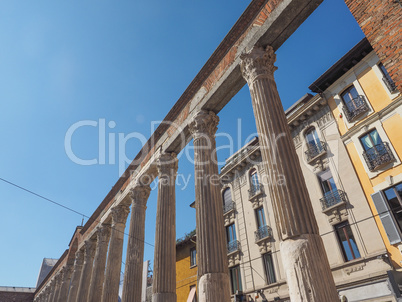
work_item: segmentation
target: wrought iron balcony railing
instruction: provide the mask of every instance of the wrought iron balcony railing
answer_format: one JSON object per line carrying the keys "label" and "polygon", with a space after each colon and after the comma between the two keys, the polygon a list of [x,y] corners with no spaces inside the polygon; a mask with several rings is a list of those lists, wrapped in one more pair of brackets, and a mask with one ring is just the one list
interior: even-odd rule
{"label": "wrought iron balcony railing", "polygon": [[324,142],[318,141],[317,143],[313,144],[308,144],[308,148],[306,152],[305,150],[306,157],[308,162],[312,160],[314,158],[322,154],[326,151],[326,147]]}
{"label": "wrought iron balcony railing", "polygon": [[395,158],[387,143],[383,142],[363,152],[363,156],[365,160],[370,171],[373,171],[383,165],[391,162],[395,160]]}
{"label": "wrought iron balcony railing", "polygon": [[368,111],[370,109],[369,108],[364,96],[361,95],[351,100],[348,104],[343,106],[343,110],[347,120],[349,123],[362,114]]}
{"label": "wrought iron balcony railing", "polygon": [[235,208],[235,204],[232,200],[231,202],[226,202],[223,206],[223,213],[225,214],[233,210],[235,210],[236,206]]}
{"label": "wrought iron balcony railing", "polygon": [[269,226],[265,225],[260,227],[255,232],[255,241],[257,242],[261,240],[261,239],[268,238],[272,237],[272,230]]}
{"label": "wrought iron balcony railing", "polygon": [[340,190],[336,190],[336,191],[329,192],[325,194],[325,196],[320,199],[322,210],[325,210],[337,204],[339,204],[343,202],[346,202],[346,193]]}
{"label": "wrought iron balcony railing", "polygon": [[396,85],[395,83],[389,75],[387,75],[382,78],[382,79],[390,92],[392,93],[396,91]]}
{"label": "wrought iron balcony railing", "polygon": [[230,242],[227,245],[227,253],[229,254],[236,251],[240,251],[241,245],[240,247],[240,242],[238,240],[234,240]]}
{"label": "wrought iron balcony railing", "polygon": [[251,185],[250,189],[248,190],[249,194],[249,200],[250,200],[255,197],[263,193],[263,188],[262,184],[257,184],[259,185]]}

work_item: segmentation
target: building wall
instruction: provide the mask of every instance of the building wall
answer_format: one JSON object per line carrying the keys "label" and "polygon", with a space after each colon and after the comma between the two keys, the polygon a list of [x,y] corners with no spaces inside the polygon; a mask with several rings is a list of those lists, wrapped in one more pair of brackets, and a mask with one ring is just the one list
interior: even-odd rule
{"label": "building wall", "polygon": [[195,243],[189,240],[186,244],[182,244],[177,246],[176,251],[176,286],[177,302],[186,302],[189,295],[191,286],[196,286],[197,282],[197,266],[190,266],[190,249],[195,247]]}
{"label": "building wall", "polygon": [[0,301],[3,302],[32,302],[34,298],[34,293],[26,293],[16,292],[4,291],[0,291]]}
{"label": "building wall", "polygon": [[[400,244],[391,245],[385,230],[372,199],[371,194],[385,189],[391,185],[390,177],[392,177],[395,184],[402,181],[402,167],[401,163],[402,147],[402,134],[400,130],[402,123],[401,115],[402,109],[402,100],[399,92],[391,93],[384,84],[382,80],[382,75],[378,67],[380,61],[376,54],[372,52],[353,68],[346,73],[325,91],[325,95],[330,96],[328,102],[332,112],[336,120],[339,131],[342,135],[342,139],[357,175],[360,183],[369,205],[394,267],[402,267],[402,255],[400,251]],[[389,143],[390,148],[395,160],[389,164],[374,171],[370,171],[362,155],[364,151],[360,141],[360,137],[372,129],[376,129],[383,141]],[[340,97],[340,93],[351,84],[355,85],[361,95],[365,96],[370,108],[369,112],[360,117],[352,123],[348,123],[346,119],[340,117],[342,102]]]}
{"label": "building wall", "polygon": [[400,1],[388,0],[345,0],[345,2],[380,59],[384,64],[392,78],[396,83],[399,90],[402,91],[402,73],[401,55],[402,41],[401,37],[402,29],[402,6]]}

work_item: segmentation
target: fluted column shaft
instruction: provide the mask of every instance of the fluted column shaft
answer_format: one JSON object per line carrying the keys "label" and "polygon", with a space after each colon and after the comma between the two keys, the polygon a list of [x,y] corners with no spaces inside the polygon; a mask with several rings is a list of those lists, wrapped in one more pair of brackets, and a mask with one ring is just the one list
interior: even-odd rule
{"label": "fluted column shaft", "polygon": [[94,257],[96,246],[96,239],[89,239],[84,242],[84,248],[85,252],[84,257],[84,262],[78,289],[77,298],[77,302],[87,302],[88,298],[89,288],[92,274]]}
{"label": "fluted column shaft", "polygon": [[136,185],[130,192],[132,203],[130,225],[126,259],[122,299],[122,302],[141,302],[142,286],[143,260],[144,254],[145,224],[145,220],[146,204],[151,190],[149,186]]}
{"label": "fluted column shaft", "polygon": [[275,221],[278,228],[281,244],[282,261],[285,268],[291,301],[323,301],[330,302],[339,300],[321,237],[319,235],[318,228],[305,182],[278,92],[274,78],[276,54],[269,45],[265,50],[260,47],[255,47],[248,53],[242,55],[241,71],[249,86],[259,139],[263,162],[269,182],[265,184],[268,188],[268,193],[273,204]]}
{"label": "fluted column shaft", "polygon": [[52,302],[54,297],[55,291],[55,278],[53,278],[50,283],[49,290],[48,302]]}
{"label": "fluted column shaft", "polygon": [[61,302],[67,301],[67,297],[71,279],[71,277],[73,269],[72,265],[67,264],[63,269],[63,279],[61,285],[58,301]]}
{"label": "fluted column shaft", "polygon": [[84,258],[84,253],[82,249],[81,249],[76,252],[74,267],[71,279],[70,289],[69,290],[67,302],[76,302],[77,300],[77,294],[80,280]]}
{"label": "fluted column shaft", "polygon": [[176,291],[176,243],[175,206],[175,182],[178,165],[177,159],[175,154],[170,154],[164,153],[157,159],[158,175],[159,182],[158,185],[157,210],[156,225],[155,244],[154,259],[154,270],[153,291],[152,302],[174,302],[177,300]]}
{"label": "fluted column shaft", "polygon": [[55,279],[56,279],[55,289],[55,293],[53,297],[53,302],[58,302],[60,290],[63,277],[63,272],[62,270],[56,275]]}
{"label": "fluted column shaft", "polygon": [[129,211],[129,205],[119,205],[111,209],[112,221],[112,225],[111,236],[108,255],[107,262],[104,284],[102,300],[104,302],[116,302],[118,298],[120,279],[121,266],[122,262],[122,254],[124,234],[125,225],[126,221]]}
{"label": "fluted column shaft", "polygon": [[217,161],[215,135],[219,119],[213,112],[203,110],[196,113],[189,126],[194,142],[195,181],[196,209],[197,257],[198,262],[197,266],[198,270],[198,298],[200,302],[225,301],[230,301],[230,281],[228,273],[228,265],[224,225],[223,214],[223,204],[220,189],[219,175]]}
{"label": "fluted column shaft", "polygon": [[103,282],[104,282],[107,251],[111,232],[110,225],[104,224],[97,228],[97,244],[92,275],[89,292],[88,299],[89,302],[97,302],[102,301]]}

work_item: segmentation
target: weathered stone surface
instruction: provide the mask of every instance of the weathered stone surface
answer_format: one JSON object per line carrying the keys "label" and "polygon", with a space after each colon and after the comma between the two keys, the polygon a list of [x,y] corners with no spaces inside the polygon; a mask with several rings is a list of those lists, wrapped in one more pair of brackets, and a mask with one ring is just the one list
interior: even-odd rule
{"label": "weathered stone surface", "polygon": [[162,153],[157,161],[159,183],[158,184],[158,197],[157,206],[156,229],[155,239],[154,268],[153,293],[152,302],[176,302],[176,239],[175,210],[175,182],[178,166],[178,162],[175,154]]}
{"label": "weathered stone surface", "polygon": [[60,292],[59,296],[58,301],[61,302],[67,301],[67,297],[72,275],[73,270],[73,266],[67,264],[63,269],[63,280],[62,280]]}
{"label": "weathered stone surface", "polygon": [[81,275],[84,258],[84,251],[81,249],[76,252],[76,256],[74,265],[74,269],[72,275],[69,293],[67,302],[76,302],[77,300],[77,294]]}
{"label": "weathered stone surface", "polygon": [[267,190],[273,205],[275,219],[280,237],[282,258],[287,276],[287,281],[290,291],[290,297],[292,301],[334,302],[339,300],[335,285],[319,232],[306,186],[287,122],[276,86],[274,76],[276,56],[272,47],[268,46],[264,49],[260,47],[255,47],[249,52],[242,55],[241,70],[249,85],[260,144],[260,148],[265,169],[268,177]]}
{"label": "weathered stone surface", "polygon": [[195,114],[190,124],[190,131],[193,136],[194,142],[195,175],[196,213],[196,217],[197,225],[196,229],[197,237],[197,250],[199,286],[198,297],[199,301],[205,302],[220,301],[230,301],[230,286],[227,263],[227,255],[223,216],[222,197],[220,191],[220,186],[216,152],[215,132],[216,132],[219,119],[213,112],[209,112],[202,110]]}
{"label": "weathered stone surface", "polygon": [[149,186],[137,185],[131,190],[130,195],[132,202],[129,237],[128,241],[126,261],[123,287],[122,302],[141,302],[142,286],[143,259],[144,255],[145,223],[145,218],[146,204],[151,190]]}
{"label": "weathered stone surface", "polygon": [[90,286],[89,291],[88,297],[88,301],[93,302],[97,302],[102,301],[103,284],[105,275],[105,271],[107,252],[111,231],[110,224],[103,224],[97,228],[97,244],[96,251],[94,259],[94,264]]}
{"label": "weathered stone surface", "polygon": [[85,251],[84,262],[77,296],[77,302],[87,302],[88,298],[89,288],[92,274],[93,266],[93,261],[96,248],[96,239],[89,239],[85,241],[84,246]]}

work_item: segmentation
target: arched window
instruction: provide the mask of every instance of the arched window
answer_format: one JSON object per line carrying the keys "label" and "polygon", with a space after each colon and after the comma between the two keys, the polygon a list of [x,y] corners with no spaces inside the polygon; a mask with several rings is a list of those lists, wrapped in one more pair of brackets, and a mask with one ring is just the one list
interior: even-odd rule
{"label": "arched window", "polygon": [[226,188],[223,192],[222,196],[223,198],[223,204],[224,214],[233,209],[234,209],[234,203],[232,199],[231,193],[231,189],[230,188]]}
{"label": "arched window", "polygon": [[258,191],[260,189],[260,185],[258,177],[257,171],[256,169],[252,169],[250,172],[250,190],[254,192]]}
{"label": "arched window", "polygon": [[352,122],[354,118],[355,118],[361,114],[369,110],[369,108],[364,97],[364,96],[358,94],[356,88],[352,85],[341,94],[342,101],[344,105],[343,110],[345,114],[348,121],[348,122]]}
{"label": "arched window", "polygon": [[313,157],[319,154],[323,151],[323,147],[322,144],[319,139],[316,129],[313,127],[306,131],[305,136],[307,144],[307,148],[311,157]]}

